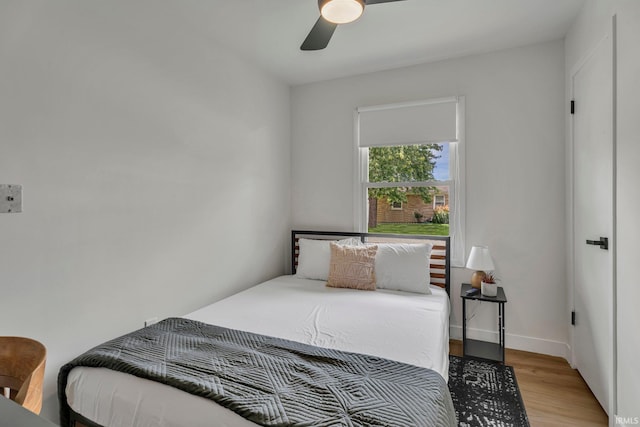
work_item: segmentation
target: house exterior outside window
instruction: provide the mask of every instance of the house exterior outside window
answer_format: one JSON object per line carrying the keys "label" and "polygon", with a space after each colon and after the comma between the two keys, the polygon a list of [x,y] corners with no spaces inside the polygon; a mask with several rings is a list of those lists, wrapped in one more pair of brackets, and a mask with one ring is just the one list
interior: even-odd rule
{"label": "house exterior outside window", "polygon": [[[443,193],[441,194],[434,194],[432,203],[425,203],[419,195],[407,195],[407,203],[400,202],[390,203],[383,199],[377,201],[376,211],[376,224],[396,224],[422,222],[427,222],[431,221],[436,207],[448,205],[448,187],[442,186],[437,188],[434,193]],[[415,217],[417,211],[421,216]]]}

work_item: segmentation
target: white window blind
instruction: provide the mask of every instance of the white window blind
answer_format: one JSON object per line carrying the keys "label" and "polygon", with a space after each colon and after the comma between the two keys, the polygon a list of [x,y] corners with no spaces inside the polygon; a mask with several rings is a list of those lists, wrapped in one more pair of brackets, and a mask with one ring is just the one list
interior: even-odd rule
{"label": "white window blind", "polygon": [[457,98],[444,98],[444,99],[430,100],[412,103],[392,104],[382,106],[358,108],[359,122],[359,147],[406,145],[457,141]]}

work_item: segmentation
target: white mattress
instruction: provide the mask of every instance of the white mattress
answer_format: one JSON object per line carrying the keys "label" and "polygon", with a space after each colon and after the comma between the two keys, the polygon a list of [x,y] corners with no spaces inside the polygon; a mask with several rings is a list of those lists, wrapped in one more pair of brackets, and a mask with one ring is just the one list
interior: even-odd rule
{"label": "white mattress", "polygon": [[[325,282],[282,276],[254,287],[189,314],[183,317],[212,324],[301,342],[317,346],[378,356],[435,370],[448,380],[449,300],[444,290],[432,286],[432,295],[414,294],[385,290],[370,292],[345,289],[326,288]],[[105,427],[194,427],[215,425],[221,427],[239,427],[255,425],[231,411],[207,399],[195,396],[162,384],[101,368],[74,368],[69,375],[66,391],[68,402],[74,411]]]}

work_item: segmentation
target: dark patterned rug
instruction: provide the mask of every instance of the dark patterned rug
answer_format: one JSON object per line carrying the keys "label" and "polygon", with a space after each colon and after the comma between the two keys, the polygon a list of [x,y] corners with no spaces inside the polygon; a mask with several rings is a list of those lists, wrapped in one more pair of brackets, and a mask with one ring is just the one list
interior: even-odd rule
{"label": "dark patterned rug", "polygon": [[512,367],[495,362],[466,359],[450,355],[449,378],[449,386],[460,427],[529,427],[529,423],[514,372]]}

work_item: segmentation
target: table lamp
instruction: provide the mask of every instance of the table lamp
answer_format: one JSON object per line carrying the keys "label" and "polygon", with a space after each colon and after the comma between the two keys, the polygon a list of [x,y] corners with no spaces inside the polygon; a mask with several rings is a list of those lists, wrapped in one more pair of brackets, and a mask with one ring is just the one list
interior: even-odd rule
{"label": "table lamp", "polygon": [[493,271],[495,267],[494,266],[488,247],[484,246],[473,246],[470,253],[466,266],[469,269],[476,270],[471,277],[471,286],[474,288],[480,289],[482,280],[484,279],[486,274],[485,271]]}

